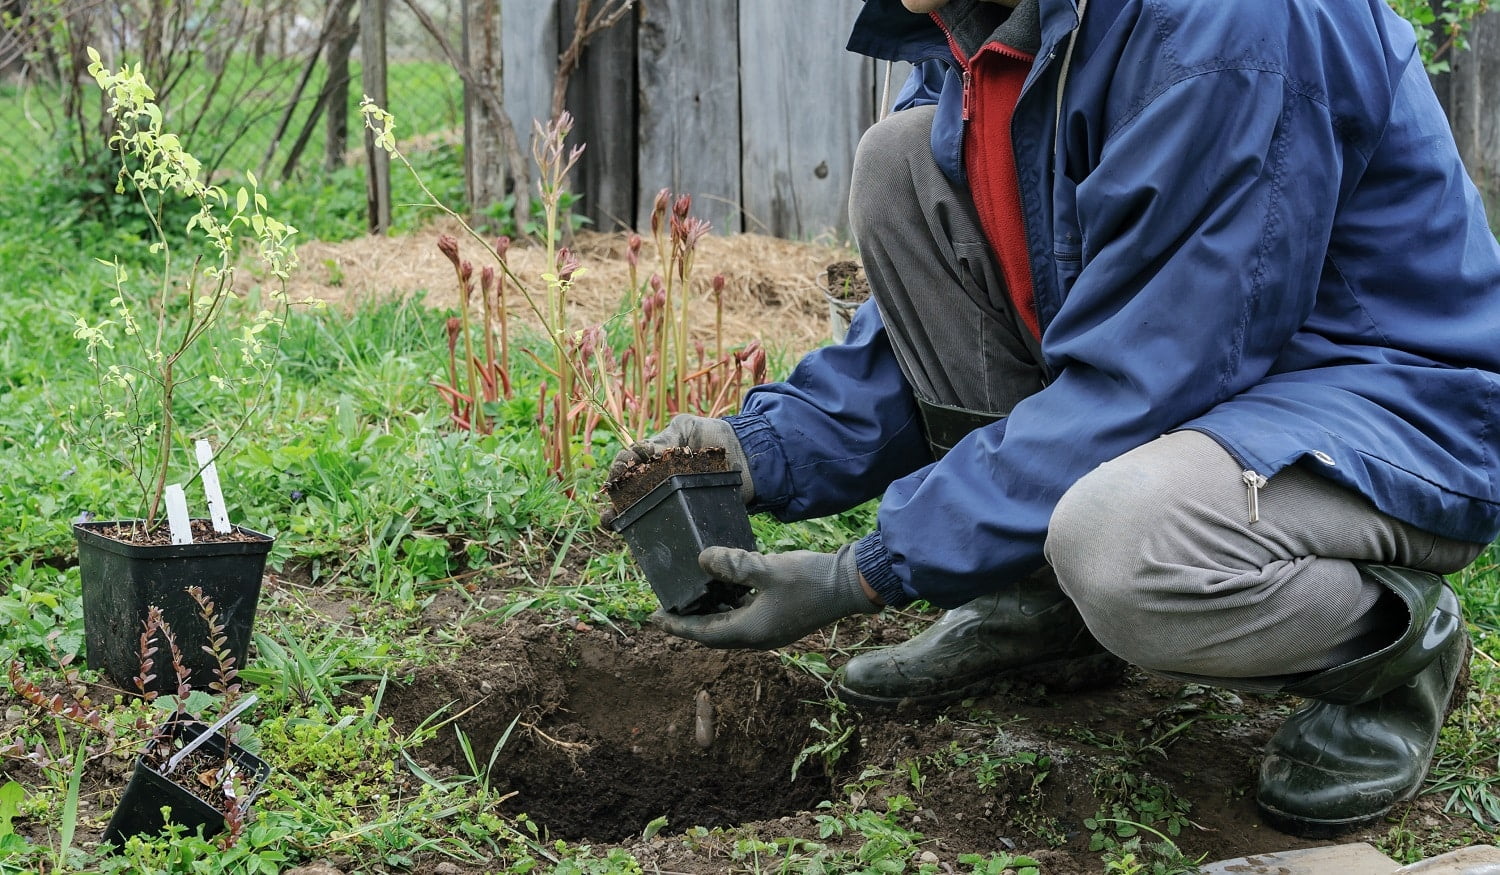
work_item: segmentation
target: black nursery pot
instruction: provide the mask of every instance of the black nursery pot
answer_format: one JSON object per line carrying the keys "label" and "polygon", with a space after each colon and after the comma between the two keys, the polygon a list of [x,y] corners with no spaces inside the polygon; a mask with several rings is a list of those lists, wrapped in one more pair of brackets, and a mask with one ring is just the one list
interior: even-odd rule
{"label": "black nursery pot", "polygon": [[[236,531],[255,540],[151,546],[121,543],[97,532],[118,522],[75,523],[73,529],[78,546],[85,626],[86,662],[125,689],[135,690],[134,679],[140,672],[139,644],[150,605],[159,607],[183,653],[183,661],[195,682],[206,686],[218,663],[200,646],[209,640],[207,626],[186,587],[196,585],[212,600],[228,640],[226,644],[238,667],[245,666],[266,560],[275,539],[237,526]],[[159,671],[148,689],[166,693],[177,688],[173,671]]]}
{"label": "black nursery pot", "polygon": [[754,548],[754,538],[746,510],[739,497],[740,473],[730,472],[678,474],[670,477],[619,514],[609,525],[623,537],[664,609],[681,614],[712,612],[734,604],[749,588],[712,579],[698,566],[698,555],[707,546],[726,546],[749,550]]}
{"label": "black nursery pot", "polygon": [[[205,838],[221,832],[225,825],[225,815],[221,808],[166,775],[142,759],[138,759],[133,774],[101,839],[119,851],[131,835],[156,835],[169,822],[185,828],[190,835],[201,826]],[[271,774],[270,766],[263,760],[215,733],[197,749],[217,759],[224,758],[227,744],[228,756],[239,768],[243,777],[244,800],[253,799]],[[172,721],[162,730],[185,743],[200,736],[209,727],[196,721]],[[190,782],[196,779],[185,762],[176,776]],[[170,808],[170,817],[165,819],[161,810],[165,806]]]}

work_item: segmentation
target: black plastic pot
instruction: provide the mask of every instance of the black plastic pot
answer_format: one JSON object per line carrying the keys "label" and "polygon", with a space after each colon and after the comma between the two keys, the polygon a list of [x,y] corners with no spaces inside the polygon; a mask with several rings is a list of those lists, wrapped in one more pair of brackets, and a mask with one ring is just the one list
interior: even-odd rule
{"label": "black plastic pot", "polygon": [[[131,778],[101,839],[119,850],[132,835],[155,835],[169,822],[184,827],[190,835],[201,826],[205,838],[221,832],[225,826],[224,809],[166,775],[142,759],[138,759]],[[243,777],[243,804],[245,808],[263,786],[271,771],[270,766],[263,760],[215,733],[197,749],[218,760],[228,756],[239,768]],[[197,721],[173,721],[163,726],[163,731],[185,743],[200,736],[209,727]],[[196,777],[184,762],[175,776],[191,783]],[[162,807],[170,808],[170,819],[163,816]]]}
{"label": "black plastic pot", "polygon": [[740,473],[732,471],[719,473],[674,474],[619,514],[609,525],[623,537],[664,609],[682,614],[706,613],[733,606],[749,587],[714,580],[698,566],[698,554],[708,546],[726,546],[753,550],[755,542],[746,510],[739,497]]}
{"label": "black plastic pot", "polygon": [[[195,686],[207,688],[217,662],[201,647],[209,641],[207,626],[186,587],[197,585],[214,603],[238,667],[245,666],[266,560],[274,541],[270,536],[239,527],[235,530],[255,540],[152,546],[128,544],[101,535],[97,531],[118,522],[75,523],[73,529],[78,546],[84,613],[87,665],[103,672],[122,688],[135,691],[134,679],[140,672],[139,644],[150,605],[160,608],[179,645]],[[175,676],[158,657],[156,677],[148,689],[168,693],[176,688]]]}

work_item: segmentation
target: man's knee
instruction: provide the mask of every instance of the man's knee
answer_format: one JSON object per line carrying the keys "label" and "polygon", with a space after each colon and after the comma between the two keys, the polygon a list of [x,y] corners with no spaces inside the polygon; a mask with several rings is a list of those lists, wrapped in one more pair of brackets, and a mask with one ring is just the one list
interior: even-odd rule
{"label": "man's knee", "polygon": [[914,158],[930,160],[930,133],[933,113],[929,107],[920,107],[895,113],[864,131],[858,145],[852,170],[850,207],[851,219],[857,234],[860,226],[879,222],[882,216],[888,215],[893,195],[903,186],[912,187],[910,160]]}
{"label": "man's knee", "polygon": [[1173,658],[1155,645],[1164,638],[1143,632],[1157,627],[1162,621],[1162,601],[1171,587],[1171,569],[1179,560],[1171,554],[1171,499],[1176,487],[1166,478],[1127,458],[1104,465],[1075,483],[1059,501],[1050,523],[1045,546],[1046,559],[1056,573],[1061,588],[1075,604],[1095,637],[1108,649],[1125,660],[1149,668],[1158,668]]}
{"label": "man's knee", "polygon": [[1045,555],[1065,593],[1072,599],[1086,619],[1109,615],[1117,602],[1127,610],[1133,601],[1128,594],[1127,569],[1121,566],[1125,557],[1119,556],[1111,533],[1122,523],[1121,514],[1129,510],[1111,485],[1111,478],[1096,471],[1077,481],[1060,500],[1051,519],[1045,545]]}

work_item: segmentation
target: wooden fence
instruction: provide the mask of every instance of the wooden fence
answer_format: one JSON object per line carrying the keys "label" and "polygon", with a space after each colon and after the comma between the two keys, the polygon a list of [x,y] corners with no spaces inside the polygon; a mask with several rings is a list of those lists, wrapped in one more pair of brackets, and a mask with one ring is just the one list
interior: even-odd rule
{"label": "wooden fence", "polygon": [[[887,66],[847,52],[843,47],[862,0],[640,0],[632,16],[593,37],[569,83],[567,106],[576,119],[572,141],[586,143],[575,182],[584,197],[581,207],[599,229],[644,225],[658,189],[693,195],[694,214],[711,221],[718,232],[750,231],[799,240],[845,232],[850,171],[858,136],[876,119]],[[529,142],[532,119],[546,119],[559,49],[571,28],[577,0],[501,0],[505,102],[523,144]],[[892,88],[900,88],[906,69],[891,70]]]}
{"label": "wooden fence", "polygon": [[1500,233],[1500,7],[1493,4],[1491,10],[1476,20],[1468,34],[1469,48],[1451,58],[1451,72],[1434,77],[1434,85],[1448,115],[1459,149],[1471,176],[1484,196],[1492,229]]}

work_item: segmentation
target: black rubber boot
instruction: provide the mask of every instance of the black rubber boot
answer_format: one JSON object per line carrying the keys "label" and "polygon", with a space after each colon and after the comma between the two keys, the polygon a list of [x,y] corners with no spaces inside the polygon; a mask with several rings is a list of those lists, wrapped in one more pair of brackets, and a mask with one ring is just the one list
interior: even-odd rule
{"label": "black rubber boot", "polygon": [[857,655],[845,665],[834,686],[839,699],[858,706],[883,707],[936,705],[982,692],[1001,680],[1020,679],[1056,690],[1077,690],[1117,682],[1124,672],[1125,663],[1102,648],[1088,631],[1077,609],[1058,587],[1049,569],[1022,581],[1012,592],[981,597],[947,612],[923,632],[900,644]]}
{"label": "black rubber boot", "polygon": [[1266,820],[1282,832],[1309,838],[1325,838],[1374,822],[1399,803],[1414,797],[1424,782],[1441,728],[1468,664],[1469,642],[1457,598],[1440,576],[1410,569],[1381,566],[1362,566],[1361,570],[1404,601],[1411,619],[1397,641],[1366,657],[1287,683],[1281,690],[1310,700],[1288,719],[1268,743],[1259,776],[1258,804]]}

